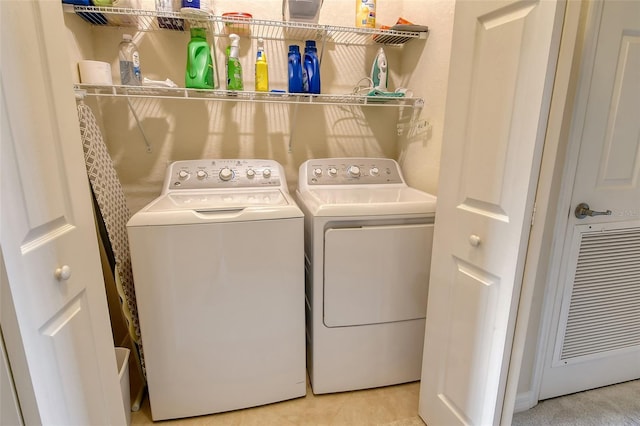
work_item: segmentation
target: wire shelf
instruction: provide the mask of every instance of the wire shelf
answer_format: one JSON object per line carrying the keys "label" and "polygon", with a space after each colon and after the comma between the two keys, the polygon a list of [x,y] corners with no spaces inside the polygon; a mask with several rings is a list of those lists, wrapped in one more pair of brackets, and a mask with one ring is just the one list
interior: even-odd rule
{"label": "wire shelf", "polygon": [[346,94],[313,94],[218,90],[175,88],[170,88],[146,86],[131,86],[75,84],[73,89],[82,96],[111,97],[142,98],[227,101],[236,102],[278,103],[291,104],[364,106],[389,107],[397,107],[401,106],[412,107],[422,106],[423,102],[422,98],[406,97],[381,97]]}
{"label": "wire shelf", "polygon": [[401,31],[390,29],[374,29],[312,24],[297,22],[287,22],[207,15],[183,14],[179,12],[169,12],[111,7],[102,7],[71,5],[64,5],[65,11],[76,14],[93,25],[103,26],[135,28],[139,31],[149,31],[168,30],[185,31],[192,27],[203,27],[208,29],[213,36],[224,37],[231,33],[256,38],[279,40],[302,40],[313,39],[336,44],[359,45],[379,44],[392,45],[401,45],[413,39],[427,38],[427,31]]}

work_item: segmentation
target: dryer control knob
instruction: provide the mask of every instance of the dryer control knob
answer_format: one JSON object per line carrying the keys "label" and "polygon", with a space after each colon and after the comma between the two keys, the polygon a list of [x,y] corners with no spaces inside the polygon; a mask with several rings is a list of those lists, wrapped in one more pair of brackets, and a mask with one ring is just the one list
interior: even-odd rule
{"label": "dryer control knob", "polygon": [[359,177],[361,174],[360,168],[358,166],[354,165],[352,166],[350,166],[347,171],[348,175],[352,177]]}
{"label": "dryer control knob", "polygon": [[372,167],[370,170],[370,174],[373,176],[378,176],[379,174],[379,168],[377,167]]}
{"label": "dryer control knob", "polygon": [[251,179],[255,177],[255,171],[252,169],[248,169],[246,172],[246,174],[247,178]]}
{"label": "dryer control knob", "polygon": [[264,169],[262,173],[263,177],[268,179],[269,177],[270,179],[271,174],[271,170],[267,168],[268,169]]}
{"label": "dryer control knob", "polygon": [[227,167],[224,168],[219,171],[219,178],[224,181],[229,181],[233,176],[233,171]]}
{"label": "dryer control knob", "polygon": [[337,174],[337,169],[334,167],[330,167],[328,170],[328,174],[333,177],[335,177]]}
{"label": "dryer control knob", "polygon": [[185,170],[180,170],[178,174],[179,178],[183,179],[187,179],[185,178],[189,177],[189,173]]}
{"label": "dryer control knob", "polygon": [[207,177],[207,175],[206,171],[202,170],[198,170],[196,174],[197,178],[199,179],[203,179]]}
{"label": "dryer control knob", "polygon": [[320,168],[315,168],[313,171],[313,175],[316,177],[321,177],[322,175],[322,169]]}

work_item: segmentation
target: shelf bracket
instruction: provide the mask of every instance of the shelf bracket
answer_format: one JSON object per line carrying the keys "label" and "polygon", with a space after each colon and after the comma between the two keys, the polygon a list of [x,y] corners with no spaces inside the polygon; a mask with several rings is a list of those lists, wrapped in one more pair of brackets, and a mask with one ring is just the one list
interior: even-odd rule
{"label": "shelf bracket", "polygon": [[142,135],[146,148],[147,153],[151,153],[152,149],[150,145],[147,137],[142,126],[138,116],[131,102],[129,97],[126,97],[128,106],[134,117],[138,127]]}
{"label": "shelf bracket", "polygon": [[322,61],[325,49],[326,44],[326,40],[328,36],[326,28],[323,28],[322,31],[321,43],[320,52],[320,56],[318,59],[320,66],[322,63]]}
{"label": "shelf bracket", "polygon": [[289,132],[288,153],[292,153],[293,135],[297,119],[297,115],[299,106],[299,103],[294,103],[293,106],[293,112],[290,121]]}

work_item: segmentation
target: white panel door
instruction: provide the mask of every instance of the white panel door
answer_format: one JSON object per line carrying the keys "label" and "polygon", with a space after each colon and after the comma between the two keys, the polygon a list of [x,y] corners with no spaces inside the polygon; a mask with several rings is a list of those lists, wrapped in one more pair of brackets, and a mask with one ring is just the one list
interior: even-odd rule
{"label": "white panel door", "polygon": [[25,419],[37,419],[36,423],[56,425],[89,425],[124,424],[126,420],[121,397],[89,193],[67,56],[63,41],[66,39],[60,2],[40,1],[1,1],[1,131],[1,198],[0,239],[8,280],[37,407],[37,413],[25,413]]}
{"label": "white panel door", "polygon": [[543,1],[460,1],[456,4],[437,211],[426,325],[419,412],[428,425],[491,425],[500,422],[502,405],[527,243],[532,216],[533,202],[549,106],[564,10],[563,2]]}
{"label": "white panel door", "polygon": [[[640,377],[640,1],[606,1],[593,4],[592,42],[583,65],[577,105],[571,136],[580,147],[564,248],[558,295],[553,324],[558,326],[552,336],[542,378],[540,400]],[[594,212],[579,219],[574,212],[582,202],[588,204]]]}

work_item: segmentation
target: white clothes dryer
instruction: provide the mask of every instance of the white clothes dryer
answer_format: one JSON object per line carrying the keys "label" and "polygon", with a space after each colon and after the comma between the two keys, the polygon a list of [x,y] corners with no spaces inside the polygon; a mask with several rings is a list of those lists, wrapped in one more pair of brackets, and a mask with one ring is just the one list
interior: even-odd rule
{"label": "white clothes dryer", "polygon": [[265,404],[303,396],[306,392],[304,302],[303,214],[288,192],[283,169],[277,162],[269,160],[216,160],[176,161],[168,166],[163,192],[159,197],[134,215],[127,224],[152,415],[153,420],[159,420],[209,414]]}
{"label": "white clothes dryer", "polygon": [[394,160],[373,158],[334,158],[309,160],[300,166],[297,196],[299,204],[305,214],[307,364],[313,392],[318,394],[363,389],[420,380],[436,197],[409,187],[404,181],[399,166]]}

